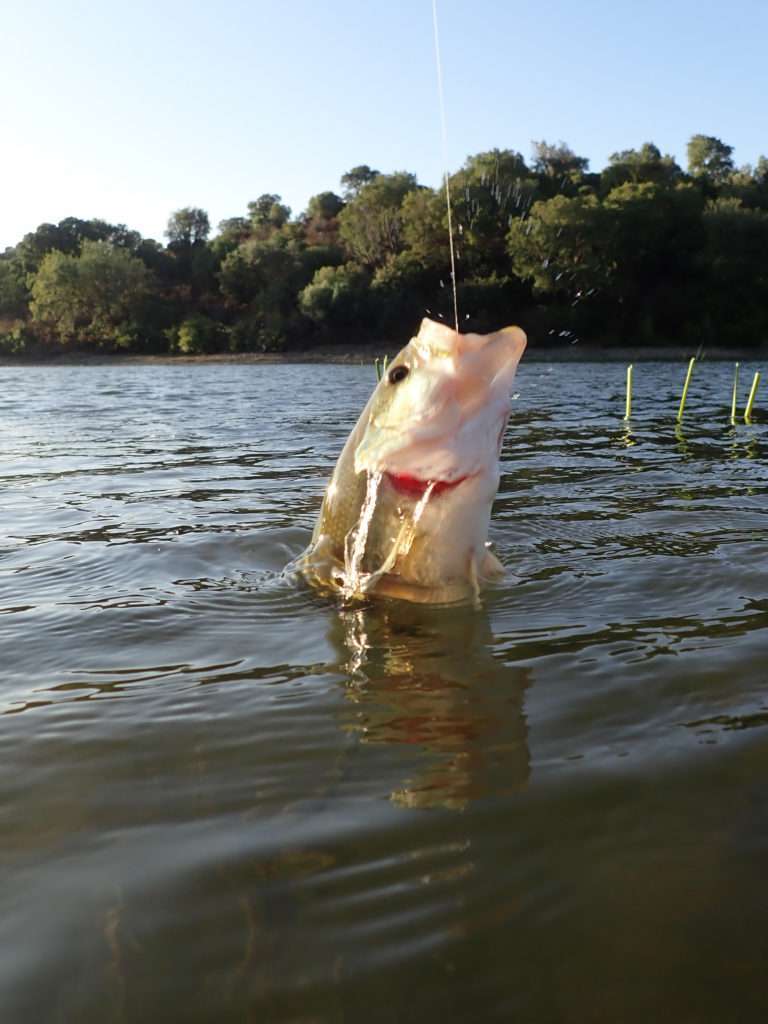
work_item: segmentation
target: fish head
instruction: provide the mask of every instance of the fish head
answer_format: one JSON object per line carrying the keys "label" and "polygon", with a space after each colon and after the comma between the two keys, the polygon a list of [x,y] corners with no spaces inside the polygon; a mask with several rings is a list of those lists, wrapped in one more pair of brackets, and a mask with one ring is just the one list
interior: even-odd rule
{"label": "fish head", "polygon": [[391,363],[370,400],[364,433],[354,452],[354,473],[385,474],[415,496],[431,483],[436,489],[452,486],[469,477],[494,473],[510,409],[510,393],[517,366],[526,346],[526,334],[518,327],[508,327],[488,335],[462,334],[443,324],[424,318],[419,331]]}

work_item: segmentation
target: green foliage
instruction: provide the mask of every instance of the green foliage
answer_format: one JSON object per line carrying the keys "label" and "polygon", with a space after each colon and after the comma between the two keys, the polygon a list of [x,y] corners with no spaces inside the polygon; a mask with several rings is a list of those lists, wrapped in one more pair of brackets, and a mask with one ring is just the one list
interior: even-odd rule
{"label": "green foliage", "polygon": [[165,233],[169,240],[169,244],[172,248],[185,249],[199,243],[204,243],[207,239],[210,232],[210,222],[207,214],[203,209],[192,207],[187,207],[174,212],[169,219]]}
{"label": "green foliage", "polygon": [[662,156],[658,148],[652,143],[644,143],[639,150],[629,149],[611,155],[609,165],[600,176],[601,192],[606,193],[624,183],[638,184],[645,182],[672,185],[682,180],[682,171],[673,158],[668,155]]}
{"label": "green foliage", "polygon": [[307,208],[307,214],[308,218],[321,218],[326,220],[335,219],[344,207],[344,201],[332,191],[325,191],[310,198]]}
{"label": "green foliage", "polygon": [[299,294],[299,307],[302,313],[317,324],[347,325],[364,318],[365,312],[365,299],[368,288],[369,276],[363,269],[352,265],[347,265],[340,267],[322,267],[316,271],[311,282]]}
{"label": "green foliage", "polygon": [[[511,275],[502,276],[493,274],[483,278],[476,278],[460,283],[458,287],[458,296],[459,308],[463,321],[460,326],[463,331],[485,332],[515,323],[519,318],[519,311],[527,300],[526,290],[519,280]],[[446,317],[449,323],[453,321],[453,308]]]}
{"label": "green foliage", "polygon": [[586,158],[577,156],[562,140],[556,144],[550,144],[545,141],[533,141],[534,167],[536,172],[555,179],[575,173],[583,173],[587,170],[589,162]]}
{"label": "green foliage", "polygon": [[504,274],[508,268],[505,249],[505,237],[510,224],[528,213],[539,191],[539,182],[529,172],[521,155],[511,150],[492,150],[469,158],[461,171],[451,179],[451,195],[455,202],[455,217],[459,255],[469,276],[484,276],[497,273]]}
{"label": "green foliage", "polygon": [[727,145],[717,138],[696,133],[690,140],[687,149],[689,173],[693,176],[704,178],[715,184],[722,184],[734,170],[734,166],[732,158],[733,147]]}
{"label": "green foliage", "polygon": [[274,194],[263,194],[255,201],[249,203],[248,208],[252,229],[256,230],[262,237],[274,230],[282,228],[289,220],[291,211],[289,207],[282,204],[280,195]]}
{"label": "green foliage", "polygon": [[430,287],[437,284],[438,279],[433,270],[412,252],[406,251],[395,256],[375,271],[371,283],[372,288],[386,295],[389,299],[399,293],[416,290],[424,286]]}
{"label": "green foliage", "polygon": [[535,292],[553,295],[567,295],[603,286],[614,268],[606,248],[609,225],[604,209],[595,196],[566,197],[561,195],[547,201],[535,202],[528,220],[515,220],[509,230],[507,242],[513,270],[517,276],[532,283]]}
{"label": "green foliage", "polygon": [[21,316],[25,312],[28,299],[28,291],[25,284],[23,268],[17,259],[0,259],[0,316],[5,317]]}
{"label": "green foliage", "polygon": [[206,243],[211,228],[207,213],[200,208],[188,207],[174,212],[168,222],[166,233],[169,240],[168,250],[171,255],[170,265],[166,267],[165,283],[172,288],[182,289],[181,298],[187,293],[193,301],[215,288],[214,273],[218,265],[215,251]]}
{"label": "green foliage", "polygon": [[444,285],[450,280],[448,269],[444,266],[426,264],[409,251],[405,251],[392,258],[383,266],[376,270],[371,281],[367,303],[372,317],[378,329],[394,334],[411,330],[413,324],[423,316],[426,308],[431,306],[436,314],[441,311],[441,305],[449,306],[451,289],[439,286],[442,276]]}
{"label": "green foliage", "polygon": [[79,250],[80,239],[71,235],[60,226],[45,223],[38,226],[36,230],[25,235],[15,249],[15,257],[25,274],[35,273],[46,254],[52,251],[71,253]]}
{"label": "green foliage", "polygon": [[29,331],[24,324],[16,322],[5,326],[0,323],[0,355],[20,356],[27,353],[33,342]]}
{"label": "green foliage", "polygon": [[679,336],[699,297],[700,282],[697,271],[696,256],[703,243],[702,214],[703,200],[700,192],[691,185],[681,185],[671,188],[646,182],[638,184],[627,183],[610,192],[603,204],[609,226],[608,247],[612,269],[606,288],[607,297],[613,300],[619,326],[624,336],[660,334],[667,337]]}
{"label": "green foliage", "polygon": [[405,196],[419,187],[413,174],[404,171],[386,175],[379,174],[361,188],[340,213],[339,218],[341,239],[353,261],[372,268],[383,265],[387,260],[401,251],[403,243],[403,217],[401,209]]}
{"label": "green foliage", "polygon": [[323,246],[338,250],[338,257],[332,261],[337,262],[343,258],[340,246],[338,217],[345,205],[343,200],[333,192],[324,192],[312,197],[309,201],[308,207],[303,219],[304,233],[305,240],[308,246]]}
{"label": "green foliage", "polygon": [[218,226],[219,233],[210,244],[210,249],[214,257],[217,269],[228,255],[249,238],[251,233],[251,223],[249,219],[244,217],[233,217],[220,222]]}
{"label": "green foliage", "polygon": [[222,337],[221,325],[210,318],[199,313],[195,313],[185,319],[177,326],[170,328],[166,333],[170,352],[183,355],[199,355],[212,353],[218,351],[221,345]]}
{"label": "green foliage", "polygon": [[543,141],[533,142],[533,169],[538,178],[541,195],[550,197],[558,195],[572,196],[578,194],[580,188],[588,185],[587,172],[589,163],[588,159],[578,156],[562,141],[554,145]]}
{"label": "green foliage", "polygon": [[[447,218],[447,206],[444,190],[425,189],[412,190],[404,196],[401,208],[402,222],[402,238],[404,249],[403,255],[407,254],[411,262],[415,262],[424,267],[446,267],[446,255],[449,251],[449,236]],[[391,258],[384,266],[392,262]]]}
{"label": "green foliage", "polygon": [[97,241],[106,242],[134,252],[143,242],[138,232],[132,231],[122,224],[112,225],[99,219],[85,220],[69,216],[55,225],[46,223],[41,225],[33,232],[28,233],[16,247],[14,257],[25,274],[35,273],[47,253],[56,251],[74,255],[79,252],[84,241]]}
{"label": "green foliage", "polygon": [[705,244],[700,254],[701,265],[706,275],[707,305],[713,321],[717,326],[720,339],[742,343],[768,336],[768,211],[745,208],[737,198],[722,198],[709,203],[703,213]]}
{"label": "green foliage", "polygon": [[290,323],[278,314],[270,313],[252,313],[238,320],[228,331],[228,350],[233,353],[246,352],[276,352],[283,351],[287,344],[286,328]]}
{"label": "green foliage", "polygon": [[139,336],[142,307],[151,289],[149,273],[141,261],[124,250],[108,242],[83,241],[79,256],[53,251],[46,255],[32,281],[30,309],[32,320],[45,335],[66,344],[81,342],[117,349],[133,347]]}
{"label": "green foliage", "polygon": [[[527,214],[539,188],[538,181],[529,172],[522,157],[511,150],[493,150],[469,158],[462,169],[449,178],[457,264],[462,275],[472,277],[507,272],[508,264],[505,241],[508,228],[512,221]],[[446,194],[444,189],[434,190],[421,189],[407,195],[402,203],[403,237],[407,250],[426,267],[444,266],[449,244]]]}
{"label": "green foliage", "polygon": [[[426,189],[407,171],[385,174],[362,163],[342,176],[340,194],[325,190],[314,195],[296,218],[277,193],[263,193],[240,215],[222,221],[213,240],[206,211],[188,206],[170,215],[166,246],[118,224],[68,217],[56,224],[42,224],[0,257],[0,352],[31,354],[59,344],[185,353],[276,351],[333,337],[386,333],[388,340],[407,334],[425,313],[454,322],[445,183]],[[535,142],[530,163],[514,150],[494,149],[472,155],[449,177],[461,329],[488,330],[516,320],[540,335],[548,330],[605,340],[640,341],[664,338],[744,340],[768,338],[768,159],[762,156],[754,167],[734,168],[731,147],[713,136],[695,135],[688,146],[688,174],[651,142],[614,153],[600,174],[589,173],[588,162],[564,143]]]}
{"label": "green foliage", "polygon": [[295,306],[297,293],[310,280],[316,266],[300,240],[289,230],[277,231],[268,239],[251,238],[229,254],[223,262],[219,275],[221,291],[225,299],[236,306],[257,308],[262,312],[270,310],[288,314]]}
{"label": "green foliage", "polygon": [[373,181],[381,173],[377,170],[373,170],[368,165],[364,164],[355,167],[341,177],[340,181],[344,194],[344,198],[348,200],[352,198],[358,194],[361,188]]}

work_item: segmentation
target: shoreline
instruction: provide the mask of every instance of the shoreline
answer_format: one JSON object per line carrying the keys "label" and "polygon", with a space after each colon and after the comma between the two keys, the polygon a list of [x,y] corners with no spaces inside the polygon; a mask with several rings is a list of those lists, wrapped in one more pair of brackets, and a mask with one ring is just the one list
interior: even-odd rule
{"label": "shoreline", "polygon": [[[137,365],[296,364],[366,365],[383,356],[394,357],[402,346],[383,344],[379,347],[359,346],[351,350],[341,346],[326,346],[315,349],[280,352],[219,353],[204,355],[85,355],[81,353],[59,353],[48,358],[0,357],[0,367],[112,366]],[[721,346],[660,345],[637,348],[625,346],[608,347],[581,343],[551,346],[530,344],[523,358],[528,363],[607,363],[684,362],[695,356],[700,361],[749,362],[768,361],[768,344],[764,343],[751,347],[726,348]]]}

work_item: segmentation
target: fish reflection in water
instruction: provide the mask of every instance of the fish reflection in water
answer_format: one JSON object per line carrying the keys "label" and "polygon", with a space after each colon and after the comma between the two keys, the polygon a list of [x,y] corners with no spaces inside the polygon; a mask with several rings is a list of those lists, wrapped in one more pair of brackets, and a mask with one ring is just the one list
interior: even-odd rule
{"label": "fish reflection in water", "polygon": [[349,676],[345,689],[348,701],[343,727],[358,736],[362,744],[410,745],[423,751],[427,760],[423,768],[389,795],[396,804],[412,808],[437,807],[460,809],[490,790],[510,792],[524,787],[531,772],[523,698],[529,680],[527,669],[507,665],[493,654],[493,638],[486,612],[468,607],[416,607],[398,602],[380,602],[363,607],[341,610],[328,633]]}

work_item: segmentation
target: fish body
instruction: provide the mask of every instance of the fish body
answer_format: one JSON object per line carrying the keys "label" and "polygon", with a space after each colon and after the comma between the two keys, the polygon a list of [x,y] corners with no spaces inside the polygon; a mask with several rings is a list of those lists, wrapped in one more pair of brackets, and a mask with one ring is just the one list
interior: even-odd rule
{"label": "fish body", "polygon": [[500,575],[503,567],[487,548],[490,511],[499,483],[499,455],[510,408],[510,390],[527,339],[521,328],[509,327],[489,335],[461,334],[444,325],[425,318],[418,333],[390,363],[345,444],[327,488],[310,545],[300,561],[301,568],[312,581],[341,590],[347,596],[376,594],[432,604],[476,598],[483,583]]}

